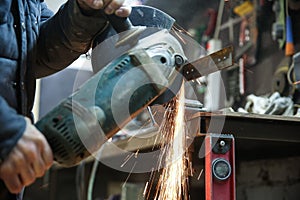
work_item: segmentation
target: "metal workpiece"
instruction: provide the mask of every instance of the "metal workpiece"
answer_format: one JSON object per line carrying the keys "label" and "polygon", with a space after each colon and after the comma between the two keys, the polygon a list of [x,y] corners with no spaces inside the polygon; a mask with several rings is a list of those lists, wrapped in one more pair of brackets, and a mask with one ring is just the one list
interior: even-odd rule
{"label": "metal workpiece", "polygon": [[[238,139],[278,142],[296,143],[300,143],[300,136],[299,132],[300,126],[300,117],[286,116],[272,115],[260,114],[244,113],[219,111],[211,113],[212,112],[207,112],[201,103],[194,100],[186,100],[185,110],[187,118],[187,121],[192,121],[196,120],[200,123],[201,127],[200,133],[198,133],[198,136],[204,136],[208,133],[212,132],[222,134],[223,138],[226,138],[226,134],[233,134],[236,139]],[[211,123],[222,124],[222,127],[212,125]],[[227,144],[226,139],[219,142],[226,142],[224,143]],[[219,143],[218,146],[223,146]]]}
{"label": "metal workpiece", "polygon": [[214,72],[216,72],[227,68],[233,65],[233,48],[232,46],[228,46],[218,51],[198,59],[198,60],[188,63],[187,64],[183,66],[182,73],[186,80],[188,81],[193,80],[202,76],[205,76]]}
{"label": "metal workpiece", "polygon": [[[292,117],[271,115],[236,113],[221,113],[198,112],[194,112],[188,116],[188,120],[192,120],[199,119],[202,126],[201,129],[202,136],[206,134],[208,129],[212,132],[216,132],[224,134],[233,134],[236,139],[241,139],[262,141],[300,143],[300,136],[299,132],[300,126],[300,119],[297,117]],[[224,124],[221,131],[213,128],[215,126],[209,126],[211,121],[215,123],[223,122]]]}

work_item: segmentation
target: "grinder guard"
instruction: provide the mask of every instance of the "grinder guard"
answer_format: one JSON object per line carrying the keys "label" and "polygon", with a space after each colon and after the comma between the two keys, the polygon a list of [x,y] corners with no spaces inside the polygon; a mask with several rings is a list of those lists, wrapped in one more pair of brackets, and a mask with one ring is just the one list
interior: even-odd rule
{"label": "grinder guard", "polygon": [[[135,42],[130,40],[128,45],[116,46],[113,48],[110,47],[119,39],[117,33],[110,24],[107,29],[97,35],[93,43],[92,59],[92,63],[93,71],[96,72],[100,70],[105,66],[112,60],[115,59],[132,48]],[[175,22],[174,18],[162,11],[156,8],[150,6],[142,5],[132,6],[132,10],[129,18],[132,24],[137,27],[140,26],[144,26],[148,28],[136,39],[142,40],[142,38],[149,37],[154,33],[158,31],[163,29],[171,31]],[[175,96],[174,90],[176,94],[178,92],[182,82],[182,77],[179,75],[169,89],[153,102],[152,105],[159,104],[163,104]],[[161,38],[153,37],[147,40],[156,44]],[[139,42],[139,44],[143,44],[145,42]],[[126,31],[123,34],[127,33],[131,31]],[[106,52],[105,56],[102,52]]]}

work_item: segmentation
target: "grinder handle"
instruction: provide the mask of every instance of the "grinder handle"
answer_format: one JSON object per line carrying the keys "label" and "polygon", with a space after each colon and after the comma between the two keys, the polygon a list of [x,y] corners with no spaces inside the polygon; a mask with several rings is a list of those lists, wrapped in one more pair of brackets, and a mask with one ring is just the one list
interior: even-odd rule
{"label": "grinder handle", "polygon": [[109,21],[111,25],[115,30],[117,33],[121,33],[122,32],[127,31],[133,28],[133,26],[131,22],[128,17],[120,17],[114,14],[110,14],[112,15],[107,15]]}

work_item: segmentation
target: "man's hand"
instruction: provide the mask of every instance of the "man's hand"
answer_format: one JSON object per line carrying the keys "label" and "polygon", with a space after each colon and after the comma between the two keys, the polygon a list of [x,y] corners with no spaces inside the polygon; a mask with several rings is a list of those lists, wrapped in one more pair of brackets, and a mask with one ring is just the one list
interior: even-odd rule
{"label": "man's hand", "polygon": [[121,17],[125,17],[129,16],[130,12],[131,12],[131,8],[123,5],[124,1],[125,0],[77,0],[78,3],[81,8],[82,9],[86,11],[103,9],[105,13],[109,15],[114,13],[118,16]]}
{"label": "man's hand", "polygon": [[44,136],[33,126],[28,118],[25,118],[27,124],[25,131],[23,135],[8,156],[0,166],[0,177],[4,182],[6,186],[11,193],[19,193],[25,185],[27,186],[34,182],[36,178],[44,175],[45,171],[49,169],[53,162],[53,157],[52,152]]}

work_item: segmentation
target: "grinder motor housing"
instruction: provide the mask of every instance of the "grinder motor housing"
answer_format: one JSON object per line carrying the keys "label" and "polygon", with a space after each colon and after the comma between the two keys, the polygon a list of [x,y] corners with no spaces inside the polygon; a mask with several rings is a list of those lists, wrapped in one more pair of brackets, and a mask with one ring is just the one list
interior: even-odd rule
{"label": "grinder motor housing", "polygon": [[115,59],[97,73],[81,86],[79,90],[64,100],[51,111],[36,123],[36,127],[43,133],[52,149],[55,161],[66,167],[70,167],[76,165],[81,161],[100,149],[101,145],[114,135],[134,117],[147,107],[171,85],[179,72],[175,71],[180,68],[176,62],[178,55],[185,59],[179,42],[166,30],[161,30],[147,38],[141,39],[140,44],[157,37],[166,38],[167,42],[159,41],[157,45],[152,45],[145,48],[138,47],[127,52]]}

